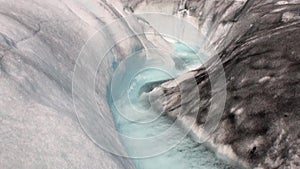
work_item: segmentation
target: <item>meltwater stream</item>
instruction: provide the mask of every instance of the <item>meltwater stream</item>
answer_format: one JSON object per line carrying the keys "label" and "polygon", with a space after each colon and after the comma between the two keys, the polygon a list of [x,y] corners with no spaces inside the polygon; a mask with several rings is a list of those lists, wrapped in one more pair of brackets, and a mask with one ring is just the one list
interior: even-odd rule
{"label": "meltwater stream", "polygon": [[[149,89],[144,85],[151,83],[171,79],[184,71],[191,69],[207,58],[201,58],[201,60],[195,55],[193,51],[183,44],[176,43],[176,54],[174,54],[175,66],[168,68],[168,66],[162,66],[162,62],[155,60],[146,60],[144,52],[138,52],[129,58],[124,62],[119,64],[114,61],[113,66],[116,69],[114,77],[116,81],[112,81],[111,87],[108,94],[108,100],[114,117],[115,125],[119,133],[127,137],[140,139],[154,137],[161,134],[172,127],[174,135],[171,139],[161,139],[156,147],[167,147],[176,139],[180,140],[182,129],[178,126],[174,125],[174,122],[167,117],[148,108],[150,106],[140,99],[141,94]],[[229,167],[216,158],[214,154],[207,149],[202,145],[194,141],[187,135],[176,145],[167,150],[149,157],[137,158],[132,159],[137,169],[197,169],[221,169]],[[120,137],[129,155],[133,157],[140,152],[153,150],[153,147],[146,142],[138,149],[134,148],[134,144],[129,141]]]}

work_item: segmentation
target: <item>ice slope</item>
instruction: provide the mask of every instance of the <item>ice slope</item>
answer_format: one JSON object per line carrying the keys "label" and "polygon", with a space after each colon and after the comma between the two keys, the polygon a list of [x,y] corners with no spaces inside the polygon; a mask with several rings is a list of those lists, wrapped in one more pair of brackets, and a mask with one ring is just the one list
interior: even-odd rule
{"label": "ice slope", "polygon": [[[126,168],[134,168],[130,160],[112,155],[99,148],[86,134],[78,121],[74,108],[72,97],[72,79],[77,57],[79,56],[82,47],[99,28],[122,16],[111,6],[103,1],[86,1],[66,0],[62,1],[54,0],[49,1],[31,0],[0,0],[0,7],[0,97],[0,168],[4,169],[13,168],[103,168],[107,169]],[[115,53],[119,56],[115,58],[122,60],[120,56],[129,52],[133,49],[141,47],[139,40],[132,39],[117,47]],[[113,43],[115,36],[104,40],[100,36],[96,36],[97,43],[90,44],[84,54],[97,57],[99,53],[99,45],[109,42]],[[111,114],[106,102],[104,93],[106,89],[102,89],[98,96],[107,124],[113,124]],[[124,35],[131,32],[125,23],[119,23],[119,33]],[[108,73],[102,80],[101,88],[108,83],[110,64],[102,68]],[[87,103],[81,107],[90,112],[97,111]],[[106,34],[116,34],[105,29]],[[122,152],[122,147],[120,143],[118,148]],[[101,135],[101,127],[99,131],[96,135]],[[81,66],[91,66],[82,64],[77,62]]]}
{"label": "ice slope", "polygon": [[[152,91],[157,98],[155,99],[170,117],[181,119],[183,123],[188,125],[193,119],[189,116],[197,114],[197,126],[193,127],[195,138],[202,142],[205,137],[207,145],[222,157],[228,158],[249,168],[299,168],[300,161],[299,152],[299,114],[299,75],[300,70],[299,59],[299,0],[269,0],[265,1],[255,0],[239,0],[231,1],[225,0],[215,1],[205,0],[201,1],[195,0],[189,0],[182,6],[187,19],[196,17],[196,25],[208,38],[208,47],[215,50],[214,57],[204,66],[181,76],[177,80],[184,78],[179,84],[185,86],[185,92],[180,92],[176,87],[176,81],[167,82]],[[223,113],[220,117],[220,122],[212,134],[206,137],[207,116],[211,113],[215,113],[220,104],[214,104],[213,99],[220,100],[226,100]],[[151,1],[135,0],[137,1],[128,1],[128,7],[137,12],[142,11],[150,5],[157,10],[163,10],[158,7],[167,2],[161,0]],[[182,112],[182,106],[178,100],[180,95],[188,93],[192,95],[196,93],[195,87],[190,87],[190,83],[193,79],[197,80],[198,87],[202,96],[189,98],[184,106],[189,108]],[[209,72],[219,79],[221,72],[216,63],[222,63],[226,77],[226,85],[219,85],[214,89],[210,89],[214,84],[208,74]],[[225,99],[219,99],[224,87],[226,87],[227,94]],[[179,113],[189,113],[183,117]],[[176,5],[178,1],[170,3]],[[193,77],[188,78],[192,73]]]}
{"label": "ice slope", "polygon": [[[123,10],[122,4],[118,1],[104,1],[90,0],[86,1],[66,0],[60,1],[56,0],[50,1],[26,0],[0,0],[0,73],[1,79],[0,119],[1,123],[0,134],[1,141],[0,146],[0,168],[112,168],[135,168],[131,160],[113,155],[108,152],[113,151],[126,157],[126,152],[115,131],[113,119],[110,109],[107,103],[107,88],[113,71],[121,61],[134,51],[146,47],[158,47],[168,51],[174,50],[160,37],[152,37],[155,43],[148,41],[145,35],[131,36],[141,33],[145,30],[149,32],[154,31],[146,22],[139,21],[135,18],[128,18],[124,20],[117,20],[127,15]],[[147,55],[148,59],[162,56],[156,52],[152,55]],[[165,59],[171,67],[174,62],[167,57]],[[93,79],[94,71],[98,72],[97,78]],[[112,50],[104,57],[107,48]]]}

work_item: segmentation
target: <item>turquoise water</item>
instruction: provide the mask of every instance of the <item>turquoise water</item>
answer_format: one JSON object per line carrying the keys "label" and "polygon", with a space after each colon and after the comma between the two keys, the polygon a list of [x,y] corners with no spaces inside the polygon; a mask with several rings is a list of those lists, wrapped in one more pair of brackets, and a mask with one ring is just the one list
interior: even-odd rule
{"label": "turquoise water", "polygon": [[[109,94],[109,102],[114,118],[116,127],[121,136],[121,139],[130,157],[139,157],[132,159],[137,169],[221,169],[229,167],[216,158],[214,154],[207,149],[202,145],[192,140],[189,136],[183,137],[184,131],[171,120],[167,117],[160,114],[160,112],[155,112],[147,107],[145,103],[140,100],[140,90],[146,83],[170,79],[185,71],[192,69],[200,64],[208,58],[199,58],[193,51],[186,46],[178,43],[176,46],[176,53],[172,56],[178,60],[176,69],[165,68],[160,61],[147,61],[142,53],[137,54],[129,58],[121,65],[114,63],[114,68],[117,64],[118,68],[114,76],[116,80],[112,82]],[[146,141],[138,145],[132,142],[128,138],[140,139],[155,138],[163,135],[168,129],[172,133],[172,137],[161,137],[154,143],[155,147]],[[155,148],[161,148],[161,151],[154,151]],[[140,154],[145,154],[146,157],[140,158]],[[157,152],[149,155],[145,152],[153,152]]]}

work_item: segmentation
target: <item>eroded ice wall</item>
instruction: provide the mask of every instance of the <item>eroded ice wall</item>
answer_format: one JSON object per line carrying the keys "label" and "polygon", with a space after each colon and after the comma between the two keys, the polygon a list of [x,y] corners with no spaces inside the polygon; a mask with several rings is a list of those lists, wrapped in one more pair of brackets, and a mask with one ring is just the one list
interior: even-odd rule
{"label": "eroded ice wall", "polygon": [[[93,67],[82,62],[75,62],[82,48],[90,38],[94,36],[93,43],[87,44],[86,49],[82,53],[86,56],[97,58],[102,54],[101,45],[113,44],[120,34],[123,36],[132,32],[125,21],[118,22],[119,30],[102,29],[100,34],[94,34],[103,26],[110,23],[124,15],[118,8],[118,1],[114,1],[113,5],[103,1],[87,1],[65,0],[61,1],[19,0],[0,0],[0,7],[0,97],[0,135],[1,139],[0,148],[0,168],[103,168],[110,169],[121,168],[134,168],[130,160],[114,156],[99,148],[88,136],[87,132],[83,130],[78,120],[74,108],[72,97],[72,80],[75,63],[77,67]],[[96,138],[102,139],[101,130],[112,130],[113,123],[111,114],[106,102],[106,89],[112,69],[111,64],[113,60],[121,60],[134,49],[143,47],[141,41],[137,38],[131,38],[113,48],[114,56],[105,61],[101,68],[105,75],[97,85],[100,90],[96,94],[101,111],[107,122],[101,126],[94,127]],[[80,107],[92,114],[99,111],[90,106],[91,102],[86,99],[86,95],[77,96],[75,92],[75,98],[84,100]],[[79,76],[83,76],[93,73],[88,70]],[[110,139],[115,137],[115,142],[119,141],[112,131]],[[122,151],[120,142],[115,148]],[[92,90],[82,88],[87,94]],[[76,84],[75,88],[81,87]]]}
{"label": "eroded ice wall", "polygon": [[[250,168],[256,167],[265,168],[299,168],[300,161],[299,152],[299,105],[299,74],[300,70],[299,57],[299,5],[300,1],[262,1],[258,0],[232,1],[212,1],[208,0],[198,1],[191,0],[186,3],[185,8],[190,15],[197,18],[199,28],[208,38],[208,49],[215,49],[216,55],[204,66],[196,70],[183,75],[174,81],[167,82],[154,90],[153,94],[164,109],[169,116],[175,118],[181,118],[184,124],[189,125],[189,118],[197,113],[197,126],[193,127],[193,132],[197,139],[201,140],[205,132],[206,120],[209,111],[214,114],[219,105],[211,101],[219,98],[222,88],[226,86],[226,106],[215,131],[203,141],[222,157],[228,158]],[[195,95],[195,88],[190,87],[190,83],[195,77],[200,93],[193,98],[184,101],[185,110],[180,111],[181,103],[178,99],[182,93],[173,85],[179,82],[181,86],[185,86],[184,92]],[[219,86],[212,90],[212,86],[217,85],[211,82],[211,78],[208,73],[218,79],[221,71],[216,65],[221,62],[227,79],[225,85]],[[194,73],[192,78],[182,79]]]}

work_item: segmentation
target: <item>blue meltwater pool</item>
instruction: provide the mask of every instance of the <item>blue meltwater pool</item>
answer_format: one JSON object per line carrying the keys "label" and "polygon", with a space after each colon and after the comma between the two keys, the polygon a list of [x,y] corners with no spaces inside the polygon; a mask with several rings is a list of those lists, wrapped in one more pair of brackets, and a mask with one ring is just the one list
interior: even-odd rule
{"label": "blue meltwater pool", "polygon": [[[108,100],[114,117],[115,125],[119,133],[124,146],[135,165],[137,169],[222,169],[230,167],[216,158],[215,154],[210,151],[202,145],[194,141],[189,135],[182,137],[183,129],[176,125],[174,125],[174,121],[163,115],[150,109],[140,98],[141,94],[150,88],[145,87],[146,84],[157,82],[162,82],[175,77],[182,72],[187,71],[200,65],[204,61],[208,59],[204,57],[200,58],[189,48],[183,44],[177,43],[173,60],[175,60],[174,66],[164,66],[159,60],[146,60],[143,52],[138,52],[127,59],[123,62],[118,64],[114,62],[113,68],[116,68],[114,76],[108,95]],[[156,137],[160,140],[153,146],[147,141],[141,141],[137,147],[135,143],[130,140],[133,139],[142,140]],[[163,137],[165,132],[172,132],[172,137]],[[157,152],[151,155],[146,153],[151,151]],[[178,144],[174,144],[174,140],[179,140]],[[161,151],[153,151],[157,148],[161,148]],[[143,153],[145,156],[138,156]]]}

